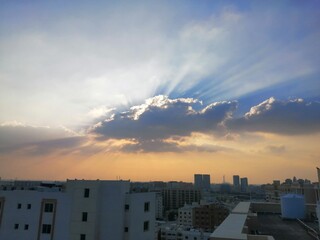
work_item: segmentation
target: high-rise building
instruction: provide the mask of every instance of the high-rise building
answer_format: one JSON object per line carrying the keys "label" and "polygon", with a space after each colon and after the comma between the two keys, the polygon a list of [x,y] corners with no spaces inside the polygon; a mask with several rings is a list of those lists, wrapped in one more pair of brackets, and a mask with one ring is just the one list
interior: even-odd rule
{"label": "high-rise building", "polygon": [[233,178],[233,185],[234,191],[239,191],[240,189],[240,179],[239,175],[234,175]]}
{"label": "high-rise building", "polygon": [[194,174],[194,187],[198,189],[201,189],[202,187],[202,174]]}
{"label": "high-rise building", "polygon": [[194,174],[194,187],[198,189],[205,190],[209,191],[211,187],[210,176],[209,174]]}
{"label": "high-rise building", "polygon": [[211,186],[210,183],[211,185],[210,179],[210,175],[208,174],[203,174],[202,177],[202,188],[206,190],[210,190]]}
{"label": "high-rise building", "polygon": [[241,179],[241,192],[247,192],[248,190],[248,178],[246,177],[242,178]]}

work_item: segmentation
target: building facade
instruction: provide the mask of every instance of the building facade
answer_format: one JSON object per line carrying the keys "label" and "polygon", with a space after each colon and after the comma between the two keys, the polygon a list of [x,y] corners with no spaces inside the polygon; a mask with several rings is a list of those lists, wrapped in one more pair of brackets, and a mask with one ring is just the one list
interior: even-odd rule
{"label": "building facade", "polygon": [[248,190],[248,178],[244,177],[245,178],[241,178],[241,192],[247,192]]}
{"label": "building facade", "polygon": [[195,202],[199,203],[201,199],[201,193],[199,189],[185,188],[169,188],[167,189],[163,189],[162,192],[163,199],[163,203],[165,210],[177,209],[184,206],[185,202],[187,204],[191,204]]}
{"label": "building facade", "polygon": [[33,185],[30,189],[26,185],[22,191],[15,188],[0,190],[0,239],[7,240],[15,240],[19,239],[30,240],[59,240],[63,239],[74,240],[98,240],[102,239],[125,240],[132,240],[130,239],[143,240],[154,239],[155,209],[155,193],[130,193],[130,181],[106,181],[68,180],[61,189],[46,187],[37,188]]}
{"label": "building facade", "polygon": [[211,188],[211,184],[210,175],[208,174],[194,174],[194,186],[197,190],[198,189],[209,191]]}
{"label": "building facade", "polygon": [[233,189],[235,192],[239,192],[240,190],[240,179],[239,175],[234,175],[233,178]]}
{"label": "building facade", "polygon": [[212,203],[213,204],[209,204],[197,206],[193,208],[193,227],[198,229],[202,229],[208,231],[213,231],[215,227],[220,225],[229,214],[229,210],[223,205],[222,204]]}

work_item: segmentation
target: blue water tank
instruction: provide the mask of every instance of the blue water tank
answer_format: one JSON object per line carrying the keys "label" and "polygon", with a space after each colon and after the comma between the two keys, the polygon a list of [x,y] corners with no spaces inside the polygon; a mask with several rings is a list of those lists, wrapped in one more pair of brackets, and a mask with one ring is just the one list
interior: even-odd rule
{"label": "blue water tank", "polygon": [[305,217],[305,199],[303,195],[295,194],[288,194],[281,197],[281,210],[282,218],[289,219],[297,219],[295,218],[304,219]]}

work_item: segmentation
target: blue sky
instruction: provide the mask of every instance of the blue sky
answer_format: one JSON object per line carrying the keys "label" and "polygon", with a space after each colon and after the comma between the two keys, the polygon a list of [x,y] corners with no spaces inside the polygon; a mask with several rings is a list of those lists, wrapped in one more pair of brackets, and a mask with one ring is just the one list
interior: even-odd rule
{"label": "blue sky", "polygon": [[[44,147],[40,152],[53,151],[64,145],[84,153],[104,149],[101,144],[116,146],[117,151],[132,152],[191,152],[204,151],[215,152],[232,148],[227,144],[217,144],[218,139],[245,139],[254,138],[261,134],[275,134],[279,137],[293,135],[297,136],[314,134],[310,139],[319,138],[320,64],[320,2],[315,0],[304,1],[189,1],[0,1],[0,126],[3,136],[0,140],[0,151],[8,153],[33,144]],[[276,143],[265,143],[264,149],[285,149],[284,139]],[[205,134],[200,137],[202,145],[192,144],[186,139],[194,134]],[[207,136],[218,138],[209,142]],[[66,145],[67,138],[73,138]]]}

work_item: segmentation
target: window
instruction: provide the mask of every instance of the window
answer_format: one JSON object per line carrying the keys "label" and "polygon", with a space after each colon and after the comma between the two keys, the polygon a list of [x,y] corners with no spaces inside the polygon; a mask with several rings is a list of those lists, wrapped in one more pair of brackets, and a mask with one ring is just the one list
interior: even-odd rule
{"label": "window", "polygon": [[128,227],[125,227],[124,230],[124,232],[128,232]]}
{"label": "window", "polygon": [[125,204],[125,211],[129,211],[129,204]]}
{"label": "window", "polygon": [[17,208],[17,209],[21,209],[21,205],[22,207],[21,203],[18,203]]}
{"label": "window", "polygon": [[87,222],[88,214],[87,212],[82,212],[82,220],[83,222]]}
{"label": "window", "polygon": [[45,203],[44,208],[44,212],[53,212],[53,203]]}
{"label": "window", "polygon": [[149,207],[150,203],[149,202],[145,202],[144,205],[144,211],[147,212],[149,211]]}
{"label": "window", "polygon": [[49,224],[43,224],[42,227],[42,233],[46,234],[50,234],[51,232],[51,225]]}
{"label": "window", "polygon": [[85,188],[84,191],[84,198],[89,198],[90,193],[90,189],[89,188]]}
{"label": "window", "polygon": [[84,234],[80,234],[80,240],[86,240],[86,235]]}
{"label": "window", "polygon": [[27,204],[27,209],[31,209],[31,204]]}
{"label": "window", "polygon": [[14,224],[14,229],[18,229],[19,228],[19,224]]}
{"label": "window", "polygon": [[29,225],[27,224],[24,225],[24,230],[28,230],[29,229]]}
{"label": "window", "polygon": [[143,226],[143,230],[146,231],[150,230],[149,229],[149,221],[145,221]]}

